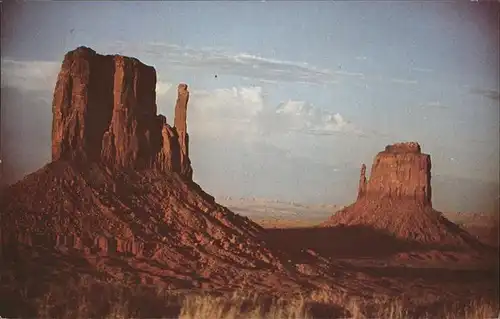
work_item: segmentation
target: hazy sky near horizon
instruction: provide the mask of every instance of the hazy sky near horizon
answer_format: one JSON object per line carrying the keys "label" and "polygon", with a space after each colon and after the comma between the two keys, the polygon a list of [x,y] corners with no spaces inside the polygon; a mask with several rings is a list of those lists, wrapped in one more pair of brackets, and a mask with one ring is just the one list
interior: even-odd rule
{"label": "hazy sky near horizon", "polygon": [[[218,195],[271,197],[288,200],[346,204],[354,200],[361,162],[371,165],[373,157],[388,144],[401,141],[418,141],[425,152],[431,154],[433,179],[447,185],[446,189],[434,186],[434,200],[443,209],[460,209],[454,185],[460,181],[499,185],[499,28],[498,5],[481,3],[356,1],[318,2],[229,1],[183,2],[69,2],[31,2],[8,6],[3,2],[2,31],[2,90],[10,90],[6,98],[2,97],[2,144],[4,155],[15,159],[11,165],[26,174],[50,161],[51,102],[56,76],[65,53],[82,45],[91,47],[99,53],[133,56],[157,69],[157,102],[159,111],[172,121],[177,82],[188,82],[191,94],[188,119],[195,179],[210,193]],[[463,209],[482,209],[474,194],[468,194]],[[4,124],[17,117],[23,119],[20,124]]]}

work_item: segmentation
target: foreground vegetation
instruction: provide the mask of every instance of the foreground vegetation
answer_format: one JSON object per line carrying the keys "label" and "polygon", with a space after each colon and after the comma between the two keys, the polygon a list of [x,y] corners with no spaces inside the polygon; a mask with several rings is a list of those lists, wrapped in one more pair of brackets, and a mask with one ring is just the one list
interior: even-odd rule
{"label": "foreground vegetation", "polygon": [[219,318],[223,319],[238,318],[298,318],[386,318],[390,319],[409,318],[464,318],[468,319],[485,318],[498,318],[499,314],[498,300],[470,300],[450,302],[438,300],[421,301],[376,297],[366,300],[322,290],[282,297],[244,291],[217,292],[171,291],[153,287],[137,286],[133,287],[115,284],[91,283],[85,280],[71,281],[57,286],[53,284],[42,291],[33,288],[13,289],[8,293],[6,286],[2,286],[0,298],[0,317],[74,318],[179,318],[183,319],[206,318]]}

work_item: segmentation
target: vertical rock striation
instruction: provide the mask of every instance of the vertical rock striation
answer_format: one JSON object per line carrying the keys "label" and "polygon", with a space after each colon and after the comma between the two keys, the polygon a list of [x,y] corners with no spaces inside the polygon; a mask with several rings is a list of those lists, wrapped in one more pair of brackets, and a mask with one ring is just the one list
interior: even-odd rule
{"label": "vertical rock striation", "polygon": [[384,151],[378,153],[375,158],[372,166],[370,178],[367,184],[365,174],[366,166],[363,164],[361,171],[358,199],[365,198],[372,199],[411,200],[427,206],[432,206],[431,195],[431,162],[430,155],[421,153],[421,149],[419,144],[414,142],[408,143],[399,143],[387,146]]}
{"label": "vertical rock striation", "polygon": [[176,172],[189,179],[193,176],[188,151],[189,138],[187,132],[186,117],[189,94],[186,83],[179,85],[174,128],[170,126],[163,115],[157,115],[156,96],[156,73],[155,69],[142,63],[137,59],[115,55],[100,55],[88,47],[80,47],[65,54],[55,89],[53,102],[52,157],[53,161],[63,159],[80,162],[101,162],[110,167],[119,169],[126,168],[136,169],[155,168],[165,171]]}

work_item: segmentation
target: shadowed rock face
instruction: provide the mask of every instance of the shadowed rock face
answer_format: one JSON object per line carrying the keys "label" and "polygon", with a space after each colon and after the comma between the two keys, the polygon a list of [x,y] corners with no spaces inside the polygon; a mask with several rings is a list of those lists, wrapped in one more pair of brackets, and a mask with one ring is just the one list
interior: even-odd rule
{"label": "shadowed rock face", "polygon": [[175,128],[169,127],[164,116],[157,114],[155,89],[156,83],[156,69],[141,63],[138,59],[114,55],[103,56],[86,47],[80,47],[65,54],[55,89],[53,102],[52,161],[63,159],[82,162],[91,161],[101,162],[112,168],[130,168],[134,169],[157,168],[163,171],[177,172],[190,179],[192,178],[192,170],[188,156],[188,138],[186,124],[186,116],[189,93],[185,84],[179,85],[179,96],[176,108]]}
{"label": "shadowed rock face", "polygon": [[362,165],[358,195],[358,199],[365,198],[377,199],[386,198],[396,200],[411,200],[427,206],[432,206],[431,197],[431,162],[430,155],[421,153],[420,144],[413,142],[408,143],[399,143],[387,146],[384,151],[378,153],[374,160],[369,181],[366,182],[365,172],[366,166]]}

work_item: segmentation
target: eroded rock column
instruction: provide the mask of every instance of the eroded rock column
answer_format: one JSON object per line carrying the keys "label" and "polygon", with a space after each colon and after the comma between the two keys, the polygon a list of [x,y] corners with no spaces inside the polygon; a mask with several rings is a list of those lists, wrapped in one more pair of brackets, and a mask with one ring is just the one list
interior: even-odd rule
{"label": "eroded rock column", "polygon": [[178,84],[178,95],[176,104],[175,109],[175,113],[174,126],[177,132],[180,149],[180,173],[190,179],[192,178],[192,171],[191,164],[189,158],[189,136],[187,132],[187,107],[189,99],[189,95],[188,86],[185,84]]}
{"label": "eroded rock column", "polygon": [[366,173],[366,165],[364,164],[362,164],[360,173],[360,177],[358,189],[358,199],[365,197],[367,184]]}

